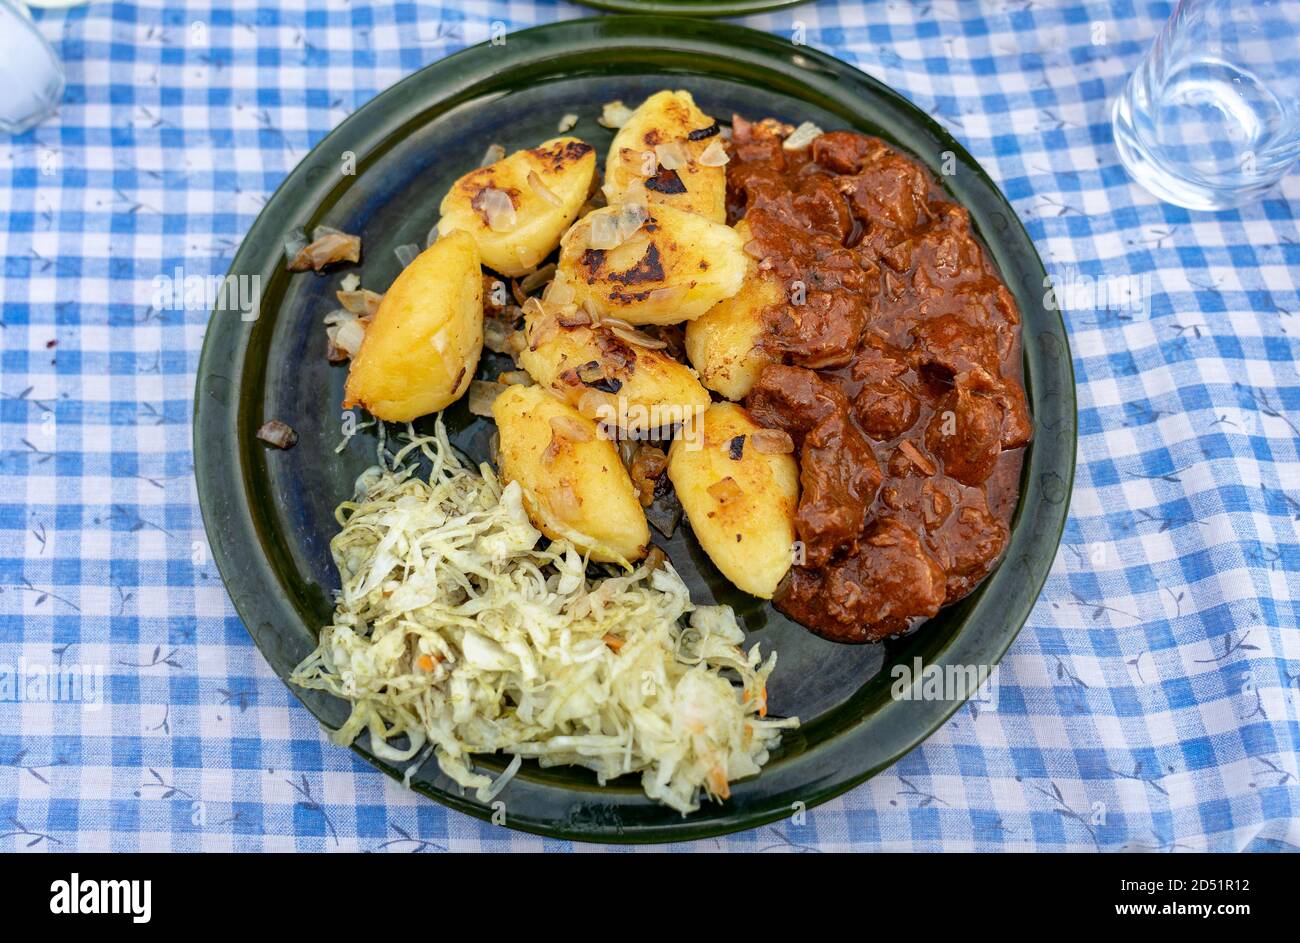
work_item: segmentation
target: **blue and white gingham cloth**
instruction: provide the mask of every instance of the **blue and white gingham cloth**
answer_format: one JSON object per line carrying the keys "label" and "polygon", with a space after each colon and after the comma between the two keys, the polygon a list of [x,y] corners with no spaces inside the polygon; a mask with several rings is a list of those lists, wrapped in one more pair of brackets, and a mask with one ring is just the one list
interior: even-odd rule
{"label": "blue and white gingham cloth", "polygon": [[[542,0],[390,3],[386,0],[145,0],[36,13],[69,73],[59,116],[0,147],[0,850],[421,850],[571,848],[476,821],[409,792],[331,743],[264,662],[235,615],[207,549],[193,485],[190,427],[194,379],[208,310],[153,310],[154,277],[176,270],[220,275],[269,194],[311,147],[349,113],[411,71],[486,36],[493,20],[511,30],[587,14],[582,7]],[[745,21],[807,42],[876,75],[938,117],[1002,185],[1057,279],[1134,274],[1146,279],[1142,310],[1068,312],[1081,420],[1078,471],[1065,539],[1040,602],[1002,665],[997,710],[962,709],[919,749],[857,790],[791,821],[683,848],[739,850],[1271,850],[1300,848],[1300,631],[1300,376],[1300,175],[1263,202],[1239,211],[1201,215],[1161,204],[1126,179],[1111,140],[1108,106],[1169,12],[1168,5],[1127,2],[826,0]],[[5,698],[5,671],[52,665],[103,671],[103,705]]]}

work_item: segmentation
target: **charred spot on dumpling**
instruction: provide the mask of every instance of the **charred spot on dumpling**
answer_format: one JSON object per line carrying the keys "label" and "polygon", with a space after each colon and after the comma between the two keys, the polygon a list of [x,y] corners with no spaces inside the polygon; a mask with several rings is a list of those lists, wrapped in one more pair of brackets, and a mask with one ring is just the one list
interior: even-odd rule
{"label": "charred spot on dumpling", "polygon": [[602,377],[593,381],[583,381],[585,385],[599,391],[613,394],[618,392],[622,387],[622,381],[612,377]]}
{"label": "charred spot on dumpling", "polygon": [[676,170],[660,168],[655,174],[646,179],[645,185],[648,190],[669,195],[686,193],[687,189]]}
{"label": "charred spot on dumpling", "polygon": [[579,264],[586,275],[588,282],[595,282],[599,276],[606,259],[606,250],[600,249],[586,248],[580,258]]}
{"label": "charred spot on dumpling", "polygon": [[611,291],[608,296],[609,300],[616,303],[626,305],[640,303],[646,301],[651,295],[653,290],[648,290],[637,292],[629,292]]}
{"label": "charred spot on dumpling", "polygon": [[660,252],[657,245],[651,241],[647,247],[645,254],[633,267],[623,272],[611,272],[608,276],[609,280],[624,285],[636,285],[648,283],[662,283],[665,278],[665,273],[662,263]]}
{"label": "charred spot on dumpling", "polygon": [[599,331],[596,336],[596,342],[602,358],[603,362],[616,371],[628,374],[634,369],[637,358],[637,353],[634,346],[613,334],[606,331]]}
{"label": "charred spot on dumpling", "polygon": [[715,120],[712,124],[706,127],[692,130],[687,135],[689,141],[697,141],[706,139],[720,133],[720,124]]}
{"label": "charred spot on dumpling", "polygon": [[559,172],[569,165],[578,161],[594,150],[593,146],[581,141],[575,140],[559,141],[548,147],[541,147],[533,149],[529,152],[541,162],[548,165],[548,169],[555,172]]}

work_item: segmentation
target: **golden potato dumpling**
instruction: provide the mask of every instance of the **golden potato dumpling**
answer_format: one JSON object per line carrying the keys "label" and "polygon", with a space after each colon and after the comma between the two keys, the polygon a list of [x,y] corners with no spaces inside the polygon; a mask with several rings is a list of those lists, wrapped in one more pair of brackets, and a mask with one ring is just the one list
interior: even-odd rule
{"label": "golden potato dumpling", "polygon": [[767,440],[783,436],[774,430],[762,430],[742,407],[732,403],[716,403],[704,413],[702,428],[676,438],[670,450],[668,473],[696,538],[722,574],[741,590],[762,598],[770,598],[792,564],[795,535],[794,519],[798,498],[798,469],[793,455],[772,451],[766,440],[760,445],[753,436]]}
{"label": "golden potato dumpling", "polygon": [[644,556],[650,539],[647,521],[629,476],[613,443],[600,435],[595,423],[540,387],[512,385],[496,398],[492,410],[498,426],[500,474],[503,482],[517,481],[522,489],[525,507],[533,524],[550,538],[569,540],[594,560],[626,564]]}
{"label": "golden potato dumpling", "polygon": [[486,167],[471,172],[457,180],[441,203],[438,230],[441,236],[458,229],[468,232],[477,244],[483,264],[506,276],[517,277],[534,268],[556,248],[564,231],[573,223],[589,194],[596,166],[596,156],[593,147],[574,137],[560,137],[547,141],[537,148],[518,151]]}
{"label": "golden potato dumpling", "polygon": [[377,418],[394,422],[407,421],[444,409],[467,391],[481,354],[483,338],[482,277],[477,247],[465,232],[454,232],[434,243],[401,272],[384,296],[366,331],[360,350],[351,363],[345,389],[344,408],[360,405]]}
{"label": "golden potato dumpling", "polygon": [[669,324],[697,318],[718,302],[734,295],[742,288],[747,260],[741,238],[733,229],[688,212],[665,206],[638,207],[628,204],[596,210],[585,216],[564,235],[553,292],[560,291],[578,305],[603,317],[612,317],[633,324]]}
{"label": "golden potato dumpling", "polygon": [[[687,324],[685,335],[686,352],[703,385],[734,401],[742,399],[753,386],[763,366],[773,358],[757,344],[764,330],[764,311],[784,301],[786,296],[780,282],[769,273],[759,273],[757,262],[750,257],[743,287],[737,294],[718,303],[703,315]],[[747,222],[741,220],[735,228],[744,243],[751,239]]]}
{"label": "golden potato dumpling", "polygon": [[528,313],[526,344],[519,356],[519,364],[542,386],[549,387],[588,418],[632,433],[680,424],[691,419],[710,405],[710,397],[689,368],[661,351],[631,343],[608,328],[590,325],[566,326],[565,314],[550,307]]}
{"label": "golden potato dumpling", "polygon": [[629,201],[665,205],[698,214],[716,223],[725,223],[726,176],[724,164],[715,161],[725,160],[718,123],[698,108],[690,93],[685,91],[662,91],[647,98],[633,113],[614,138],[606,159],[604,192],[610,205]]}

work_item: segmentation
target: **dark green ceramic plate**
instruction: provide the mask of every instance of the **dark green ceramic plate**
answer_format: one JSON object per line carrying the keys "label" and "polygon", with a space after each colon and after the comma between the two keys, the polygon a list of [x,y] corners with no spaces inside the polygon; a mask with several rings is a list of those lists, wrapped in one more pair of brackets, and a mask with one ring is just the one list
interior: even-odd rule
{"label": "dark green ceramic plate", "polygon": [[810,0],[575,0],[581,4],[593,8],[622,13],[648,15],[652,14],[703,17],[735,17],[787,8],[806,3]]}
{"label": "dark green ceramic plate", "polygon": [[[394,248],[424,241],[448,184],[478,161],[490,141],[515,150],[553,136],[562,114],[582,116],[574,132],[604,150],[612,134],[594,121],[607,100],[635,102],[661,88],[689,88],[706,111],[858,129],[888,138],[938,172],[947,153],[957,173],[943,178],[970,214],[1019,303],[1024,319],[1024,368],[1038,434],[1024,464],[1021,499],[1006,560],[978,591],[906,638],[885,645],[845,646],[823,641],[724,582],[685,529],[664,547],[700,602],[728,602],[739,611],[752,639],[781,654],[768,699],[773,713],[803,718],[761,775],[736,785],[731,798],[685,818],[645,799],[634,776],[600,787],[586,771],[526,765],[502,795],[507,826],[572,839],[636,842],[695,838],[758,825],[825,801],[891,764],[942,725],[959,701],[891,701],[889,668],[919,657],[928,665],[992,665],[1003,655],[1031,610],[1057,550],[1072,481],[1076,423],[1072,367],[1061,318],[1043,307],[1044,267],[1006,199],[962,147],[914,105],[865,75],[824,54],[737,26],[687,19],[612,17],[559,23],[512,34],[503,46],[480,45],[433,64],[369,102],[316,147],[271,198],[237,253],[231,275],[261,279],[261,316],[250,322],[229,311],[216,311],[209,326],[197,380],[195,428],[196,473],[207,533],[234,604],[265,657],[283,678],[314,646],[318,627],[329,622],[336,577],[327,546],[336,529],[332,511],[374,456],[374,439],[360,434],[338,455],[344,370],[326,363],[323,322],[343,273],[288,275],[282,246],[290,229],[326,224],[364,236],[363,284],[382,291],[399,271]],[[414,778],[414,787],[449,806],[483,818],[492,813],[428,764]],[[490,426],[469,416],[462,402],[447,414],[457,444],[477,460],[485,457]],[[269,450],[254,437],[262,421],[286,420],[300,435],[292,451]],[[329,695],[294,690],[325,725],[338,727],[347,707]],[[369,757],[362,742],[359,751],[391,776],[401,772]],[[481,766],[501,770],[502,760],[487,756]],[[480,375],[497,375],[499,363],[485,363]]]}

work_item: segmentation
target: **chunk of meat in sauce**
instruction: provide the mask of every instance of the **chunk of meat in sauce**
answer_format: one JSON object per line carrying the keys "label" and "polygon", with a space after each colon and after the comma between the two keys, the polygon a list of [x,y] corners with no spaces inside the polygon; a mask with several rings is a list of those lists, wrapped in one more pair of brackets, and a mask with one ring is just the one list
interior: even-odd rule
{"label": "chunk of meat in sauce", "polygon": [[972,590],[986,572],[988,567],[1002,555],[1009,533],[1007,525],[980,506],[964,506],[957,511],[939,532],[936,542],[938,560],[946,575],[948,599],[960,599]]}
{"label": "chunk of meat in sauce", "polygon": [[911,429],[920,416],[921,406],[918,398],[901,376],[908,371],[908,365],[872,346],[863,346],[853,364],[851,377],[862,384],[854,400],[854,414],[860,427],[868,436],[882,441],[896,438]]}
{"label": "chunk of meat in sauce", "polygon": [[822,570],[796,566],[775,601],[780,610],[828,639],[846,642],[876,641],[902,632],[918,621],[935,615],[947,598],[946,574],[912,529],[892,518],[882,518],[873,523],[858,545],[856,553],[837,559]]}
{"label": "chunk of meat in sauce", "polygon": [[1004,450],[1018,448],[1027,444],[1032,439],[1032,424],[1024,391],[1019,385],[984,373],[970,375],[964,379],[963,387],[987,396],[997,403],[1003,414],[1001,445]]}
{"label": "chunk of meat in sauce", "polygon": [[989,397],[958,387],[950,392],[940,403],[926,429],[925,442],[930,453],[942,461],[945,474],[969,486],[980,486],[993,472],[1002,449],[1003,409]]}
{"label": "chunk of meat in sauce", "polygon": [[[1019,315],[1013,299],[975,237],[967,211],[948,200],[924,168],[880,140],[851,132],[823,133],[807,149],[787,151],[780,144],[790,127],[769,121],[752,123],[737,120],[727,169],[729,222],[745,217],[753,237],[746,249],[763,269],[788,287],[790,297],[764,312],[764,346],[777,362],[766,367],[745,402],[758,423],[789,432],[800,455],[802,493],[795,524],[806,551],[778,595],[777,607],[821,635],[845,641],[871,641],[904,631],[972,590],[1005,551],[1023,447],[1033,434],[1019,369]],[[802,305],[795,286],[807,291]]]}
{"label": "chunk of meat in sauce", "polygon": [[920,296],[935,298],[956,293],[960,302],[960,295],[979,290],[993,290],[998,283],[990,279],[982,261],[982,251],[971,233],[968,214],[965,210],[950,206],[940,210],[940,215],[923,228],[909,235],[907,239],[881,249],[880,256],[889,267],[899,272],[912,271],[914,287]]}
{"label": "chunk of meat in sauce", "polygon": [[797,449],[801,448],[805,434],[834,412],[848,410],[849,403],[844,393],[836,386],[811,370],[800,367],[778,364],[767,364],[762,371],[744,403],[757,423],[766,427],[782,429],[792,436]]}
{"label": "chunk of meat in sauce", "polygon": [[847,131],[829,131],[814,139],[811,145],[812,160],[820,166],[839,175],[855,175],[866,163],[879,157],[887,150],[887,146],[878,139]]}
{"label": "chunk of meat in sauce", "polygon": [[916,227],[929,221],[929,183],[923,170],[909,160],[896,153],[880,153],[867,160],[855,175],[840,178],[838,186],[847,199],[853,215],[863,226],[862,242],[876,251],[881,252],[905,240]]}
{"label": "chunk of meat in sauce", "polygon": [[810,174],[800,181],[795,191],[793,206],[797,217],[801,219],[808,230],[830,236],[841,243],[848,238],[852,230],[853,222],[848,206],[836,186],[832,177],[824,174]]}
{"label": "chunk of meat in sauce", "polygon": [[828,414],[805,437],[800,455],[800,497],[795,518],[796,531],[804,545],[806,567],[824,566],[836,552],[854,542],[862,531],[883,476],[869,442],[852,423],[845,409],[836,409]]}
{"label": "chunk of meat in sauce", "polygon": [[967,322],[957,315],[949,314],[923,321],[913,329],[913,344],[908,353],[914,365],[945,381],[959,381],[977,370],[982,376],[995,376],[998,370],[998,357],[993,335],[984,327]]}
{"label": "chunk of meat in sauce", "polygon": [[777,311],[769,318],[769,332],[764,345],[800,365],[816,369],[842,366],[851,362],[854,349],[865,325],[866,313],[848,294],[840,290],[808,291],[805,302],[800,305],[791,305]]}

